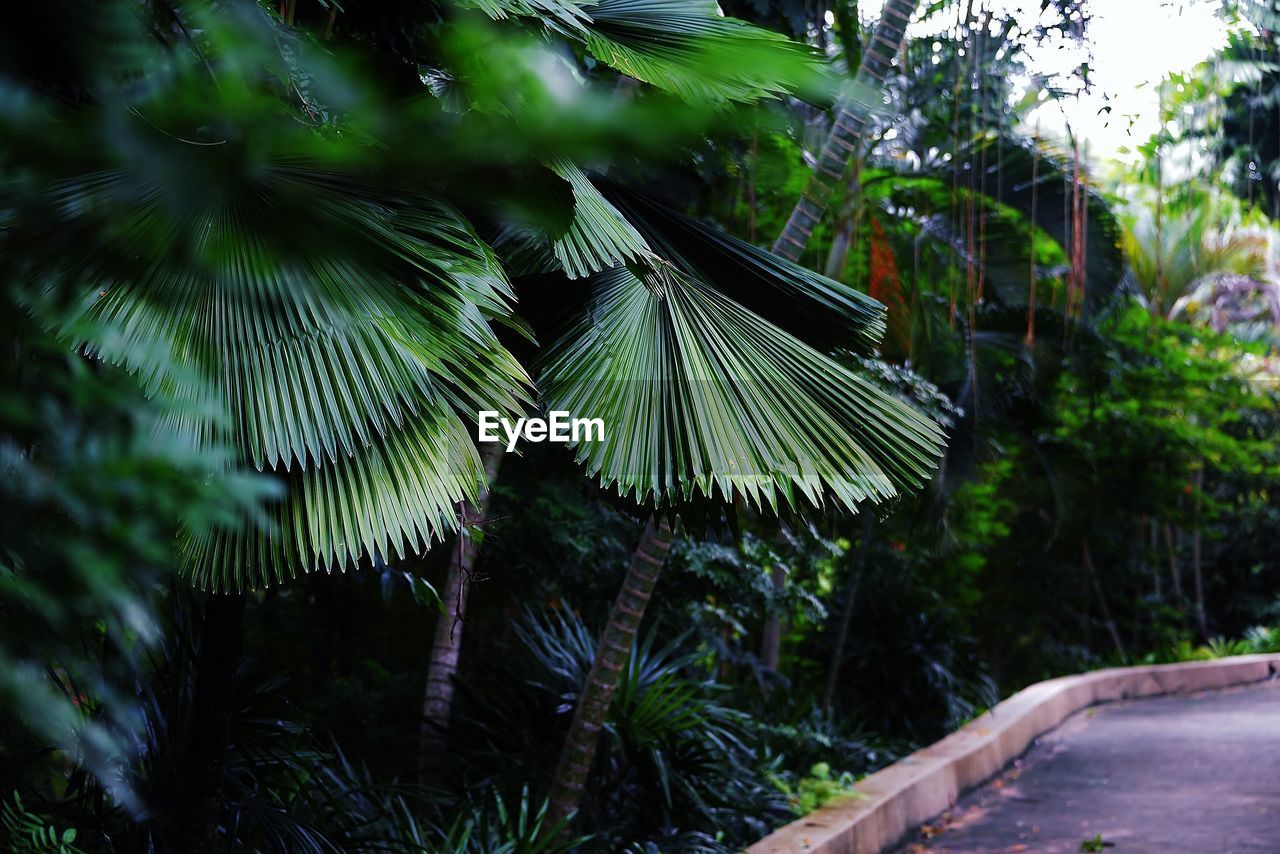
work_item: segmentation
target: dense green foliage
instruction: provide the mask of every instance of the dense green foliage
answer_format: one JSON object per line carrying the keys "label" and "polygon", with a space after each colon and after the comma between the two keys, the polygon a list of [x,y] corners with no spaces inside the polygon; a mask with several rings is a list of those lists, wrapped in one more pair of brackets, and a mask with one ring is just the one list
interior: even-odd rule
{"label": "dense green foliage", "polygon": [[[1034,26],[962,3],[921,4],[921,37],[908,42],[882,92],[853,94],[870,130],[797,265],[765,250],[787,221],[870,33],[856,3],[672,0],[324,0],[82,3],[58,0],[0,34],[0,325],[8,352],[0,376],[0,846],[19,851],[191,850],[189,789],[212,748],[221,768],[211,847],[231,851],[732,851],[847,792],[856,779],[937,738],[1031,681],[1086,668],[1280,650],[1280,562],[1270,545],[1280,527],[1280,286],[1275,239],[1277,37],[1267,3],[1227,4],[1234,35],[1219,57],[1165,87],[1165,128],[1124,168],[1083,162],[1075,142],[1035,131],[1034,112],[1087,81],[1087,66],[1060,80],[1031,75],[1030,45],[1088,38],[1086,2],[1050,2]],[[571,821],[557,822],[545,799],[643,517],[681,518],[677,540],[612,695],[584,800]],[[461,609],[437,596],[460,535],[480,549],[466,608],[444,774],[417,783],[421,702],[434,624]],[[602,416],[617,441],[564,448],[526,443],[504,459],[486,519],[461,522],[485,475],[472,435],[479,409],[515,416],[540,408]],[[211,599],[244,594],[242,654],[231,654],[224,733],[201,731],[210,689]],[[1193,154],[1206,168],[1193,178],[1178,171]]]}

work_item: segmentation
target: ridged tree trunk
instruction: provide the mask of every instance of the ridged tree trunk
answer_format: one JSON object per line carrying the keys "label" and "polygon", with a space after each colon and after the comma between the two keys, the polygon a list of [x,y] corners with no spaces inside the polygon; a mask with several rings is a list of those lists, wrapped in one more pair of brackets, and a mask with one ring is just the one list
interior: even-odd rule
{"label": "ridged tree trunk", "polygon": [[793,261],[798,261],[815,227],[824,214],[850,160],[859,154],[866,125],[865,110],[855,102],[860,93],[881,91],[891,66],[902,45],[907,27],[918,5],[918,0],[887,0],[880,20],[872,36],[863,48],[852,95],[841,99],[837,106],[834,124],[820,152],[817,164],[806,189],[773,247],[774,253]]}
{"label": "ridged tree trunk", "polygon": [[[610,612],[607,624],[597,647],[595,659],[581,692],[553,780],[549,804],[549,821],[554,826],[578,810],[594,760],[599,739],[611,702],[655,584],[671,547],[672,532],[664,517],[647,523],[629,563],[627,574]],[[567,826],[561,835],[567,835]]]}
{"label": "ridged tree trunk", "polygon": [[426,681],[420,735],[418,772],[420,785],[436,788],[440,785],[448,753],[449,729],[455,678],[458,668],[470,579],[479,551],[476,539],[468,534],[469,529],[484,522],[488,509],[491,485],[496,478],[503,454],[502,445],[494,444],[486,447],[482,455],[486,478],[477,496],[476,503],[464,505],[458,545],[451,552],[442,598],[443,609],[436,622]]}
{"label": "ridged tree trunk", "polygon": [[831,246],[822,273],[830,279],[842,281],[853,247],[855,234],[861,222],[861,191],[860,176],[863,161],[862,156],[855,157],[851,177],[846,186],[846,199],[835,225]]}
{"label": "ridged tree trunk", "polygon": [[188,753],[184,771],[179,845],[182,851],[198,854],[215,850],[223,803],[223,792],[230,742],[230,725],[234,710],[234,678],[240,656],[246,595],[210,595],[206,603],[197,667]]}

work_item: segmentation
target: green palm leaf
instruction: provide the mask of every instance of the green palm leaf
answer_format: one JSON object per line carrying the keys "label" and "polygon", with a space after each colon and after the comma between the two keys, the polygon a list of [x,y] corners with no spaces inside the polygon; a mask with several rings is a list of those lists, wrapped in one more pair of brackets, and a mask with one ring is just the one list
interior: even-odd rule
{"label": "green palm leaf", "polygon": [[197,413],[169,426],[200,443],[224,428],[249,463],[280,474],[290,484],[286,499],[271,510],[276,530],[191,534],[190,574],[202,586],[223,590],[268,583],[308,570],[342,568],[421,550],[455,526],[454,505],[474,495],[481,472],[461,414],[492,408],[514,415],[529,401],[524,369],[497,340],[488,323],[509,320],[512,291],[497,260],[456,210],[426,195],[401,192],[375,182],[295,163],[274,162],[247,173],[241,182],[192,201],[176,201],[156,182],[128,171],[105,172],[62,183],[52,193],[80,247],[77,275],[91,293],[82,310],[112,332],[84,344],[86,350],[137,372],[148,389],[168,388],[182,398],[198,396],[153,343],[164,340],[177,363],[208,378],[232,424],[223,427]]}
{"label": "green palm leaf", "polygon": [[526,276],[562,271],[572,280],[628,263],[643,266],[659,256],[693,277],[717,289],[744,307],[769,317],[771,322],[824,350],[848,350],[863,355],[873,355],[886,329],[885,307],[867,295],[667,207],[610,181],[589,178],[570,163],[555,167],[572,185],[575,201],[570,223],[561,236],[554,237],[534,227],[509,228],[496,244],[511,268]]}
{"label": "green palm leaf", "polygon": [[586,10],[596,5],[596,0],[458,0],[458,5],[477,9],[496,20],[512,17],[539,17],[549,26],[560,31],[583,32],[590,19]]}
{"label": "green palm leaf", "polygon": [[602,0],[590,9],[592,21],[585,38],[587,49],[599,60],[627,74],[696,103],[751,101],[795,91],[820,68],[817,53],[776,33],[722,15],[714,0]]}
{"label": "green palm leaf", "polygon": [[508,269],[516,276],[526,276],[561,272],[573,280],[626,263],[642,261],[653,254],[642,235],[600,191],[586,174],[572,162],[561,159],[547,165],[555,180],[567,183],[566,204],[555,204],[556,192],[548,193],[541,223],[513,222],[502,228],[494,243],[495,248],[502,256]]}
{"label": "green palm leaf", "polygon": [[457,528],[456,509],[460,501],[473,501],[484,480],[483,467],[463,423],[446,406],[435,413],[420,413],[402,428],[379,438],[357,455],[288,474],[284,500],[269,506],[267,524],[224,529],[187,531],[184,537],[185,571],[198,588],[220,592],[263,587],[295,577],[300,572],[334,572],[373,562],[389,562],[425,551]]}
{"label": "green palm leaf", "polygon": [[620,267],[590,277],[587,311],[569,318],[541,364],[539,384],[546,405],[585,417],[601,417],[606,425],[605,441],[580,444],[576,454],[588,473],[623,495],[657,504],[703,497],[728,501],[741,496],[759,508],[831,502],[852,510],[861,500],[883,501],[923,483],[939,459],[943,438],[938,427],[834,361],[703,282],[667,263],[658,262],[654,270],[640,271]]}
{"label": "green palm leaf", "polygon": [[551,166],[552,170],[570,184],[574,199],[574,210],[568,228],[553,240],[554,256],[569,278],[578,278],[631,261],[638,261],[653,254],[648,245],[638,231],[596,187],[582,170],[568,161],[559,161]]}
{"label": "green palm leaf", "polygon": [[886,329],[886,310],[882,304],[863,293],[676,211],[609,182],[604,189],[659,254],[693,277],[709,285],[742,306],[768,318],[770,322],[824,351],[847,350],[863,355],[874,355]]}
{"label": "green palm leaf", "polygon": [[[175,218],[162,193],[124,173],[108,173],[57,188],[67,205],[100,205],[120,212],[86,266],[85,276],[101,284],[85,309],[120,332],[115,340],[89,343],[89,350],[138,372],[149,389],[168,378],[167,364],[147,361],[154,348],[135,347],[159,337],[171,338],[181,356],[219,379],[224,408],[238,417],[235,440],[257,468],[285,468],[351,454],[415,414],[420,400],[442,397],[464,409],[517,408],[522,369],[494,340],[485,319],[508,314],[511,291],[499,264],[457,212],[427,197],[403,196],[292,166],[269,170],[246,192],[194,206]],[[139,193],[144,201],[132,206],[124,193]]]}
{"label": "green palm leaf", "polygon": [[1201,193],[1187,200],[1146,200],[1133,202],[1127,211],[1123,244],[1137,290],[1152,309],[1165,316],[1202,283],[1233,276],[1260,281],[1267,278],[1269,244],[1264,231],[1249,228],[1244,224],[1239,206],[1232,198]]}
{"label": "green palm leaf", "polygon": [[747,102],[794,92],[815,80],[824,64],[818,52],[781,35],[721,14],[713,0],[469,0],[462,5],[476,7],[497,20],[511,16],[540,18],[548,28],[579,43],[599,61],[637,79],[674,94],[691,103]]}

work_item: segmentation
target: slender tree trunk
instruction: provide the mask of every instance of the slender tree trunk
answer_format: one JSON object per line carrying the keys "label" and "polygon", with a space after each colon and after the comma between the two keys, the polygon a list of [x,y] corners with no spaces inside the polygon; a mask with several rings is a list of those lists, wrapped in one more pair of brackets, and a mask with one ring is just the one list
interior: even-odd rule
{"label": "slender tree trunk", "polygon": [[1202,640],[1207,640],[1209,636],[1205,603],[1202,566],[1202,537],[1200,513],[1200,496],[1204,483],[1204,471],[1203,466],[1196,471],[1195,480],[1195,526],[1192,542],[1192,560],[1194,591],[1197,622]]}
{"label": "slender tree trunk", "polygon": [[215,849],[223,803],[223,792],[230,742],[230,725],[234,710],[234,678],[240,657],[246,595],[210,595],[206,602],[197,667],[188,755],[184,774],[183,803],[180,827],[181,851],[202,854]]}
{"label": "slender tree trunk", "polygon": [[610,612],[607,624],[598,645],[594,662],[581,691],[553,781],[549,803],[549,821],[553,825],[571,816],[579,807],[594,760],[600,735],[614,694],[655,584],[670,550],[672,531],[664,517],[647,523],[630,561],[625,579]]}
{"label": "slender tree trunk", "polygon": [[1192,559],[1194,590],[1196,614],[1199,631],[1202,639],[1207,640],[1209,635],[1204,597],[1202,566],[1202,532],[1198,529],[1193,532],[1192,547]]}
{"label": "slender tree trunk", "polygon": [[862,159],[859,155],[854,161],[852,174],[846,188],[846,198],[835,227],[831,246],[822,272],[826,277],[835,280],[844,281],[844,273],[852,250],[854,237],[860,223],[861,215],[860,184]]}
{"label": "slender tree trunk", "polygon": [[1182,579],[1180,569],[1176,555],[1176,538],[1172,526],[1166,522],[1163,527],[1164,536],[1171,577],[1173,595],[1179,611],[1185,616],[1185,602],[1183,594]]}
{"label": "slender tree trunk", "polygon": [[845,646],[846,646],[851,625],[862,574],[858,566],[852,568],[836,637],[833,643],[822,700],[822,710],[827,711],[831,708],[843,663]]}
{"label": "slender tree trunk", "polygon": [[869,92],[881,92],[892,64],[903,43],[907,26],[918,5],[918,0],[887,0],[877,27],[862,51],[860,64],[850,96],[843,97],[837,105],[833,127],[819,154],[815,170],[806,189],[773,247],[774,253],[793,261],[798,261],[815,227],[824,214],[838,184],[843,178],[848,162],[859,154],[866,123],[866,106],[857,102]]}
{"label": "slender tree trunk", "polygon": [[443,610],[437,619],[426,680],[420,736],[418,772],[421,785],[435,788],[440,785],[448,753],[449,725],[454,692],[454,680],[458,669],[466,606],[471,578],[479,548],[474,532],[476,526],[484,522],[488,509],[491,485],[496,478],[504,452],[500,443],[485,446],[482,457],[486,478],[480,489],[474,506],[468,503],[463,508],[457,546],[451,553],[442,598]]}
{"label": "slender tree trunk", "polygon": [[[770,671],[777,672],[780,664],[781,641],[783,632],[781,613],[774,607],[766,614],[762,632],[760,657],[762,665]],[[786,572],[782,566],[774,566],[771,571],[771,583],[775,594],[780,594],[786,583]]]}
{"label": "slender tree trunk", "polygon": [[1153,578],[1153,592],[1157,602],[1162,603],[1164,598],[1163,589],[1163,577],[1159,566],[1158,551],[1158,527],[1154,517],[1147,517],[1144,513],[1139,523],[1139,536],[1140,540],[1147,537],[1149,532],[1149,565]]}
{"label": "slender tree trunk", "polygon": [[836,226],[832,242],[824,268],[823,273],[826,277],[835,280],[842,280],[842,274],[847,264],[851,252],[854,227],[852,216],[840,218]]}
{"label": "slender tree trunk", "polygon": [[865,559],[876,524],[876,517],[873,511],[864,508],[865,518],[863,536],[859,544],[850,569],[850,576],[840,622],[832,651],[823,695],[822,706],[824,711],[829,710],[834,700],[834,696],[844,658],[844,651],[848,637],[864,567]]}
{"label": "slender tree trunk", "polygon": [[1112,615],[1091,557],[1088,541],[1082,541],[1082,560],[1087,575],[1097,597],[1106,626],[1122,662],[1127,664],[1129,660],[1117,625]]}

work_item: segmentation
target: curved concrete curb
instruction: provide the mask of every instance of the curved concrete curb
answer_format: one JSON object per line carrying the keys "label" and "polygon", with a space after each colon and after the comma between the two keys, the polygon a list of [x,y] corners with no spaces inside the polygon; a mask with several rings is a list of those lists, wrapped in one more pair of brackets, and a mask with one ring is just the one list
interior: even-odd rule
{"label": "curved concrete curb", "polygon": [[1249,655],[1203,662],[1109,669],[1048,680],[1027,687],[947,737],[863,779],[855,787],[861,796],[840,800],[782,828],[747,849],[748,854],[790,854],[794,852],[822,852],[826,854],[876,854],[896,844],[910,830],[950,808],[962,793],[988,780],[1029,747],[1032,741],[1080,710],[1099,703],[1167,694],[1187,693],[1261,681],[1280,671],[1280,655]]}

